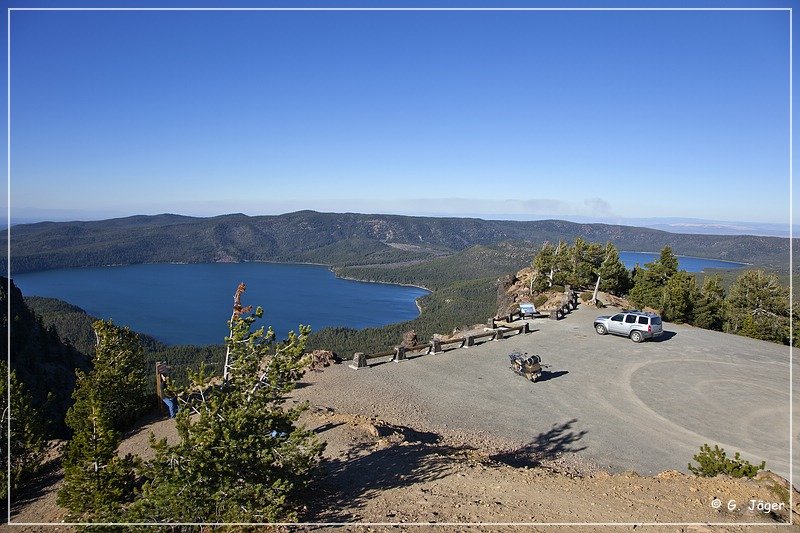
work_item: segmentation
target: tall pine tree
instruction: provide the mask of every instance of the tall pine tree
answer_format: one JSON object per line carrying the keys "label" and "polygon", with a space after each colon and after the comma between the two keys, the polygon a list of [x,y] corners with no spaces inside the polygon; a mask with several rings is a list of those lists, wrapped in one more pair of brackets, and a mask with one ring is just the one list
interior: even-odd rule
{"label": "tall pine tree", "polygon": [[603,260],[599,270],[601,280],[599,286],[601,290],[620,296],[627,293],[631,285],[631,275],[620,258],[619,253],[614,245],[609,242],[604,249]]}
{"label": "tall pine tree", "polygon": [[678,271],[670,277],[664,288],[664,292],[662,310],[664,320],[679,323],[692,323],[694,315],[694,307],[695,303],[699,298],[699,292],[697,286],[695,277],[691,274],[685,271]]}
{"label": "tall pine tree", "polygon": [[697,305],[695,306],[693,324],[698,327],[720,331],[722,330],[724,322],[725,291],[720,275],[705,277]]}
{"label": "tall pine tree", "polygon": [[[0,375],[9,377],[8,382],[4,379],[0,379],[0,408],[5,416],[2,422],[2,439],[0,453],[0,498],[2,498],[4,512],[7,501],[9,481],[7,477],[9,469],[11,474],[10,483],[13,501],[15,492],[35,475],[43,462],[46,445],[44,424],[40,412],[32,406],[31,395],[24,385],[17,379],[16,372],[11,371],[9,375],[6,363],[0,360]],[[9,440],[9,420],[5,417],[10,415],[10,443]],[[9,396],[11,401],[9,406],[7,403]],[[7,388],[10,381],[10,392]],[[10,461],[8,453],[10,448]]]}
{"label": "tall pine tree", "polygon": [[182,407],[175,420],[181,442],[171,445],[165,440],[153,443],[157,456],[147,467],[141,497],[129,508],[128,520],[164,523],[185,522],[268,522],[292,520],[296,517],[294,495],[307,481],[309,472],[320,455],[322,447],[312,432],[296,425],[305,405],[285,406],[286,397],[302,374],[306,362],[303,358],[304,348],[310,328],[301,326],[298,336],[292,332],[284,342],[276,342],[273,330],[253,329],[255,321],[264,314],[260,307],[252,315],[238,300],[245,289],[242,283],[236,293],[233,315],[229,323],[230,335],[226,340],[229,358],[228,371],[223,379],[211,380],[203,368],[191,377],[193,385],[179,393]]}
{"label": "tall pine tree", "polygon": [[79,375],[77,391],[83,388],[82,394],[76,397],[76,403],[68,410],[67,423],[75,432],[65,449],[62,458],[64,473],[64,484],[58,494],[58,504],[69,510],[69,520],[79,522],[111,522],[118,521],[124,507],[133,500],[135,493],[137,460],[131,456],[119,457],[116,450],[121,440],[120,433],[114,430],[98,396],[92,389],[91,375]]}
{"label": "tall pine tree", "polygon": [[731,287],[726,302],[726,313],[725,330],[747,336],[787,344],[789,343],[790,312],[788,302],[788,291],[780,285],[777,276],[758,270],[751,270],[740,275]]}
{"label": "tall pine tree", "polygon": [[661,251],[659,258],[652,262],[646,264],[644,269],[635,269],[634,285],[629,294],[631,301],[637,306],[642,308],[647,307],[661,311],[664,307],[664,290],[671,277],[677,273],[678,265],[677,257],[673,253],[671,247],[665,246]]}
{"label": "tall pine tree", "polygon": [[64,484],[58,495],[58,503],[69,510],[71,520],[83,522],[105,522],[118,520],[123,508],[133,500],[138,462],[132,456],[119,457],[115,451],[121,440],[120,430],[127,428],[146,407],[144,360],[137,336],[129,330],[101,320],[93,324],[97,341],[92,370],[88,374],[78,370],[77,386],[73,393],[74,403],[67,413],[66,423],[73,431],[73,436],[66,446],[62,459],[64,470]]}

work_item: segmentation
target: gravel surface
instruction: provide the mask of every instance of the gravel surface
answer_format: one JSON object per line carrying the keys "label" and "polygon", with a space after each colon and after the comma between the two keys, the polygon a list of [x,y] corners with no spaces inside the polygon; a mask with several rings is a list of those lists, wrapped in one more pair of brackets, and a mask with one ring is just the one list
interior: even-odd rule
{"label": "gravel surface", "polygon": [[[719,444],[754,461],[767,460],[767,467],[784,476],[788,470],[788,348],[740,337],[669,324],[663,340],[636,345],[625,338],[595,335],[591,324],[598,311],[584,306],[561,321],[533,320],[533,333],[469,348],[410,358],[404,362],[376,361],[369,369],[353,370],[345,363],[308,373],[292,397],[311,404],[302,421],[327,443],[324,459],[305,500],[304,528],[322,531],[344,530],[375,531],[420,530],[420,525],[436,523],[445,531],[499,531],[541,529],[558,524],[558,531],[619,530],[620,523],[630,530],[642,524],[661,524],[658,530],[688,532],[753,531],[786,531],[790,514],[800,519],[800,494],[793,492],[794,511],[785,502],[788,484],[775,474],[763,473],[755,480],[687,476],[685,466],[703,443]],[[58,475],[38,498],[14,509],[14,522],[59,522],[65,514],[55,503]],[[174,421],[153,417],[127,437],[119,452],[149,455],[148,434],[175,439]],[[510,371],[507,353],[516,350],[539,354],[548,366],[542,380],[534,384]],[[49,529],[18,525],[15,530],[36,531]],[[768,513],[758,509],[759,502],[771,505]]]}
{"label": "gravel surface", "polygon": [[[584,305],[559,322],[540,318],[531,322],[533,333],[438,354],[415,357],[403,362],[379,360],[367,369],[353,370],[345,363],[307,377],[308,386],[299,390],[297,395],[316,404],[441,434],[443,438],[492,451],[528,448],[548,456],[576,454],[585,461],[616,472],[631,470],[650,475],[669,469],[683,470],[703,443],[716,444],[753,462],[767,461],[767,467],[787,478],[789,474],[789,347],[737,336],[666,323],[663,339],[636,344],[620,336],[597,336],[591,324],[598,311]],[[516,350],[540,355],[547,368],[540,381],[534,384],[509,371],[508,353]],[[798,435],[792,436],[798,450]]]}

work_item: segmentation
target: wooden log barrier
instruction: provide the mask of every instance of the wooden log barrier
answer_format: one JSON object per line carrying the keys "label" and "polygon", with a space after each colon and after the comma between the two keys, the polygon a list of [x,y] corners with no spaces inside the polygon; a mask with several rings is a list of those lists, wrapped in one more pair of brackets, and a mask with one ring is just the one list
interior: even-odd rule
{"label": "wooden log barrier", "polygon": [[489,331],[481,334],[472,335],[473,339],[476,340],[488,337],[494,338],[497,332],[493,331]]}
{"label": "wooden log barrier", "polygon": [[[464,347],[466,339],[466,337],[458,337],[446,340],[441,340],[441,339],[437,341],[439,343],[440,347],[448,344],[452,344],[459,343],[459,347]],[[442,350],[443,352],[443,348],[439,348]]]}
{"label": "wooden log barrier", "polygon": [[[443,345],[459,343],[459,348],[474,346],[477,339],[489,338],[493,340],[502,340],[512,333],[526,334],[531,332],[530,325],[527,321],[518,326],[500,328],[480,334],[470,335],[445,340],[433,338],[429,343],[407,347],[400,345],[391,350],[367,355],[361,352],[356,352],[349,367],[355,369],[368,368],[367,360],[382,357],[393,356],[393,361],[398,362],[407,360],[407,353],[427,349],[427,354],[443,353]],[[556,319],[560,318],[561,310],[551,311],[551,319],[556,312]]]}
{"label": "wooden log barrier", "polygon": [[368,355],[365,357],[368,359],[378,358],[381,357],[393,356],[397,353],[396,352],[394,348],[393,349]]}

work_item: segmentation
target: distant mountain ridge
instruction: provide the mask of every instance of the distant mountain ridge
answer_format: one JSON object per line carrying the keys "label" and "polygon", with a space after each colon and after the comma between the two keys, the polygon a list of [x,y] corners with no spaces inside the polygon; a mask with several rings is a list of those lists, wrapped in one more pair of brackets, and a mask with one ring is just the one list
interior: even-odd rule
{"label": "distant mountain ridge", "polygon": [[12,274],[60,268],[167,262],[234,262],[249,261],[316,262],[336,266],[416,261],[457,252],[476,245],[492,245],[506,241],[538,246],[544,241],[573,240],[579,236],[589,241],[612,242],[621,250],[656,251],[669,244],[677,254],[752,263],[787,270],[790,241],[786,238],[754,236],[679,234],[645,228],[604,224],[583,224],[557,220],[519,221],[345,213],[321,213],[313,211],[300,211],[276,216],[252,216],[233,214],[204,218],[170,214],[148,216],[144,215],[90,222],[45,222],[15,226],[11,230]]}

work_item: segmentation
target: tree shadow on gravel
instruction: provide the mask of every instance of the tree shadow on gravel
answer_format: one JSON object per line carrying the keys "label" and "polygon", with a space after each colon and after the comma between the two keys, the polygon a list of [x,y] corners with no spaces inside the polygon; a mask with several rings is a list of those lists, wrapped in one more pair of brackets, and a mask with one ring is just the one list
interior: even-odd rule
{"label": "tree shadow on gravel", "polygon": [[453,455],[470,451],[470,447],[454,447],[441,444],[441,437],[434,433],[416,431],[407,427],[384,424],[378,427],[378,437],[397,441],[382,448],[375,448],[375,442],[361,443],[351,448],[343,459],[324,460],[320,466],[319,482],[314,484],[312,497],[308,499],[308,509],[304,520],[331,522],[347,522],[359,519],[343,509],[358,508],[384,490],[408,486],[421,482],[438,479],[446,475]]}
{"label": "tree shadow on gravel", "polygon": [[554,424],[551,429],[538,435],[535,439],[528,444],[518,449],[489,456],[491,459],[515,467],[533,467],[540,466],[543,461],[555,458],[564,453],[575,453],[586,449],[585,445],[581,447],[575,444],[587,434],[587,430],[573,431],[573,425],[577,422],[576,418],[561,424]]}
{"label": "tree shadow on gravel", "polygon": [[[26,505],[31,502],[40,498],[49,492],[53,490],[57,482],[64,477],[60,459],[57,457],[45,462],[35,477],[19,491],[12,492],[11,503],[12,518],[17,513]],[[6,502],[3,502],[2,511],[6,512]],[[7,516],[3,515],[2,520],[4,524]]]}

